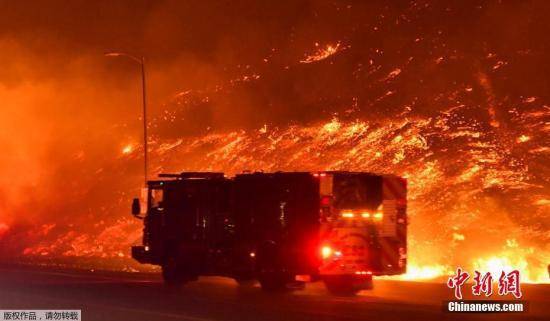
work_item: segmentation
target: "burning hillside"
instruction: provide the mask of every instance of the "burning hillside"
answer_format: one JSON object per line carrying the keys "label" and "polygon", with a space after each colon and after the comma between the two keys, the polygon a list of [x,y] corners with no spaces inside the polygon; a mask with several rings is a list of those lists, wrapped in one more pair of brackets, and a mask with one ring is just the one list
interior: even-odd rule
{"label": "burning hillside", "polygon": [[[402,6],[338,2],[331,4],[317,3],[298,9],[308,11],[307,18],[267,23],[260,18],[256,23],[266,32],[273,32],[268,41],[254,33],[247,25],[235,31],[237,39],[219,39],[219,47],[206,49],[198,45],[193,54],[215,55],[215,62],[194,61],[193,74],[178,75],[186,66],[179,61],[153,65],[165,71],[153,74],[151,83],[172,84],[173,75],[182,85],[156,88],[164,103],[154,104],[150,125],[152,169],[155,173],[212,170],[234,174],[242,171],[347,170],[398,174],[409,178],[410,262],[408,279],[438,278],[458,266],[491,270],[513,267],[522,269],[525,280],[536,282],[547,280],[546,264],[550,263],[550,189],[548,178],[550,99],[547,66],[548,51],[543,12],[549,6],[543,2],[530,5],[472,2],[453,6],[413,0]],[[80,120],[88,130],[80,132],[83,143],[60,147],[62,138],[41,144],[54,146],[47,160],[55,164],[53,173],[44,176],[30,172],[29,187],[18,181],[17,193],[6,193],[0,199],[0,252],[10,259],[47,261],[54,264],[74,260],[87,268],[113,260],[117,268],[130,266],[129,245],[139,242],[142,225],[127,214],[131,198],[138,195],[143,148],[131,121],[109,118],[109,129]],[[157,14],[163,22],[171,10],[163,8]],[[20,201],[26,190],[34,199]],[[7,169],[18,162],[11,159],[4,164]],[[195,20],[198,30],[211,30]],[[200,89],[192,81],[193,77],[200,78]],[[98,106],[84,106],[92,114]],[[124,98],[124,104],[135,104],[135,100]],[[36,192],[37,180],[45,186]],[[270,10],[288,10],[287,5]]]}
{"label": "burning hillside", "polygon": [[[548,129],[540,125],[542,117],[548,116],[550,111],[517,115],[518,130],[507,134],[503,137],[474,118],[468,118],[469,108],[457,105],[433,118],[404,117],[400,120],[389,120],[379,123],[356,121],[344,123],[335,118],[328,122],[309,126],[293,126],[282,129],[261,128],[255,131],[239,131],[156,143],[154,149],[156,172],[176,172],[186,170],[222,170],[228,173],[237,173],[243,170],[346,170],[394,173],[408,177],[410,190],[409,212],[411,219],[410,255],[411,259],[410,271],[406,278],[428,278],[443,275],[458,265],[494,270],[501,268],[519,267],[526,272],[525,280],[542,281],[546,279],[546,263],[549,259],[548,238],[548,191],[544,184],[545,177],[529,168],[535,168],[549,151],[541,147]],[[127,257],[127,248],[139,238],[141,227],[128,218],[106,223],[102,221],[95,224],[101,232],[97,235],[69,232],[56,240],[42,241],[41,245],[26,249],[24,255],[56,255],[106,258]],[[531,128],[528,141],[523,138],[525,127]],[[45,226],[43,231],[45,237],[52,226]]]}
{"label": "burning hillside", "polygon": [[[396,173],[409,179],[410,192],[411,238],[411,278],[427,277],[445,273],[457,265],[466,265],[495,270],[499,267],[520,266],[530,273],[524,277],[530,281],[540,281],[546,278],[545,266],[549,259],[547,189],[544,176],[540,172],[528,170],[540,166],[548,150],[541,148],[548,130],[540,123],[550,112],[517,114],[517,131],[508,131],[503,137],[496,129],[469,115],[472,111],[464,106],[454,106],[431,119],[404,115],[403,119],[374,123],[362,121],[341,122],[336,118],[328,122],[310,126],[296,126],[283,129],[262,128],[253,132],[237,132],[207,135],[198,139],[182,140],[159,144],[156,148],[159,158],[159,171],[192,170],[222,170],[231,173],[247,170],[345,170]],[[526,127],[531,129],[529,142],[522,139]]]}

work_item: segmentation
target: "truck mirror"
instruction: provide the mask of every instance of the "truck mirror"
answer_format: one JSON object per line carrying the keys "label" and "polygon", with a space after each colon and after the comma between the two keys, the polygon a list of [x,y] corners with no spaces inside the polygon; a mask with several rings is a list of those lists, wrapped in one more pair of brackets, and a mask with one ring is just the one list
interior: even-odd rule
{"label": "truck mirror", "polygon": [[134,198],[132,202],[132,210],[131,210],[133,215],[137,217],[138,216],[141,214],[141,210],[140,201],[138,198]]}

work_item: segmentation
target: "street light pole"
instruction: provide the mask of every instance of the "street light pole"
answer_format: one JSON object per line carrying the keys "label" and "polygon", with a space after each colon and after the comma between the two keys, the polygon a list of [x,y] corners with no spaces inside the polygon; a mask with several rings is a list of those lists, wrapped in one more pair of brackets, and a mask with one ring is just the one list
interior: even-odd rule
{"label": "street light pole", "polygon": [[146,87],[145,64],[144,57],[141,57],[141,62],[142,84],[142,94],[143,116],[143,134],[144,156],[144,186],[147,186],[148,174],[148,151],[147,118],[147,104]]}
{"label": "street light pole", "polygon": [[109,52],[104,55],[108,57],[118,57],[123,56],[129,58],[135,62],[141,65],[142,94],[143,120],[143,135],[144,157],[144,186],[147,186],[148,174],[148,156],[147,121],[147,105],[146,84],[145,63],[145,59],[143,56],[139,58],[133,55],[127,53],[121,52]]}

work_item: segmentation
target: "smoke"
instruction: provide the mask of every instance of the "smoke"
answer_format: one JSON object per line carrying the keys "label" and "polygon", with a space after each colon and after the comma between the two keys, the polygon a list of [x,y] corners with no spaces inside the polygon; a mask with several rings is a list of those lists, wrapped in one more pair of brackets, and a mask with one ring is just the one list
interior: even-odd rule
{"label": "smoke", "polygon": [[[106,132],[102,127],[110,124],[96,114],[92,118],[90,111],[85,111],[94,103],[100,103],[102,99],[97,97],[100,91],[90,87],[89,82],[77,78],[61,80],[41,79],[33,79],[32,70],[18,72],[25,80],[12,79],[0,85],[0,98],[2,102],[0,122],[0,146],[3,152],[0,161],[0,222],[5,226],[0,233],[4,235],[9,233],[17,235],[16,240],[5,240],[2,251],[11,250],[22,251],[26,242],[34,241],[20,234],[48,222],[65,220],[79,212],[74,212],[71,204],[76,203],[86,188],[82,179],[85,169],[78,166],[83,166],[86,158],[93,159],[91,166],[101,162],[101,153],[110,150]],[[18,45],[8,40],[0,40],[0,46],[3,58],[10,57],[10,62],[30,67],[32,59],[40,58],[28,53]],[[79,67],[73,66],[70,73]]]}

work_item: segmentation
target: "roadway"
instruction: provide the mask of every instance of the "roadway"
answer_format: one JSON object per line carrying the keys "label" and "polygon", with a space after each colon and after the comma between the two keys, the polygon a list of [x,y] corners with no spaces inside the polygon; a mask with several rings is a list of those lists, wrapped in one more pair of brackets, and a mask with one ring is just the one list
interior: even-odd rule
{"label": "roadway", "polygon": [[375,290],[361,292],[357,297],[337,297],[329,295],[320,283],[308,284],[305,290],[283,293],[263,293],[257,285],[246,287],[239,286],[231,279],[212,277],[205,277],[178,290],[164,287],[157,273],[97,272],[92,271],[22,266],[0,266],[0,309],[81,309],[84,321],[129,320],[135,321],[178,320],[200,321],[215,320],[282,320],[286,321],[361,320],[550,320],[550,285],[535,285],[523,284],[524,299],[529,302],[529,313],[475,314],[442,312],[442,301],[452,299],[452,292],[443,283],[433,283],[375,280]]}

